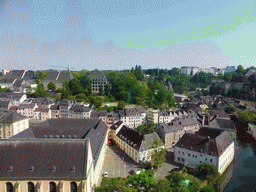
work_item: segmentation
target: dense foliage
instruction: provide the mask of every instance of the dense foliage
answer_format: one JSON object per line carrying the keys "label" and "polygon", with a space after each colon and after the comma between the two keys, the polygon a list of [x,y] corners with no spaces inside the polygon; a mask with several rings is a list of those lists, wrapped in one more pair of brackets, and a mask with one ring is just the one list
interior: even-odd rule
{"label": "dense foliage", "polygon": [[162,148],[158,149],[157,148],[161,146],[162,144],[163,146],[162,142],[156,139],[155,139],[152,144],[152,147],[150,148],[154,149],[151,156],[151,160],[153,165],[156,169],[161,166],[162,166],[162,165],[166,160],[166,150]]}
{"label": "dense foliage", "polygon": [[112,71],[106,74],[110,80],[111,85],[110,94],[113,95],[114,99],[118,101],[123,101],[127,103],[141,105],[145,107],[156,108],[163,107],[167,108],[175,106],[175,100],[172,95],[162,84],[155,80],[151,80],[147,82],[144,80],[140,81],[135,75],[135,70],[134,72],[130,71]]}
{"label": "dense foliage", "polygon": [[152,123],[148,123],[147,126],[143,125],[144,124],[137,126],[137,130],[141,133],[145,134],[149,134],[155,132],[156,132],[156,124]]}
{"label": "dense foliage", "polygon": [[254,112],[250,109],[243,111],[238,111],[238,115],[237,116],[239,121],[244,122],[250,123],[251,122],[255,122],[256,120],[256,113]]}

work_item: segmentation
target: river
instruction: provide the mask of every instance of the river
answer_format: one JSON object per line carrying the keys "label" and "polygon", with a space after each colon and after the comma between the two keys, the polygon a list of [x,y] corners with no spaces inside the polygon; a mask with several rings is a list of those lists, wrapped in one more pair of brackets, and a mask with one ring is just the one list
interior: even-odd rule
{"label": "river", "polygon": [[226,171],[224,172],[227,184],[225,188],[224,189],[225,184],[224,184],[223,188],[224,188],[223,192],[256,192],[256,157],[255,152],[252,147],[248,146],[248,145],[243,143],[239,143],[236,150],[235,151],[235,160],[233,164],[230,167],[226,174],[225,173]]}

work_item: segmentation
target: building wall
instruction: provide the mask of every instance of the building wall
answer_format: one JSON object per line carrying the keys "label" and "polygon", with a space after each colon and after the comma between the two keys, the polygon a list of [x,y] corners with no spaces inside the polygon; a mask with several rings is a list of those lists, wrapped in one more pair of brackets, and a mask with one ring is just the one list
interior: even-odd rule
{"label": "building wall", "polygon": [[235,149],[234,148],[234,141],[225,151],[219,158],[219,163],[217,167],[218,167],[218,171],[221,173],[223,173],[228,165],[229,165],[232,160],[233,160],[234,156]]}
{"label": "building wall", "polygon": [[99,186],[100,185],[99,180],[100,177],[102,177],[102,168],[105,157],[106,151],[107,142],[108,138],[108,134],[106,134],[104,141],[102,145],[102,150],[101,148],[100,154],[98,158],[98,160],[99,161],[95,162],[95,166],[93,167],[95,167],[93,175],[94,175],[94,179],[93,179],[96,186]]}
{"label": "building wall", "polygon": [[14,190],[16,192],[27,192],[28,190],[28,182],[32,182],[34,184],[35,190],[37,192],[47,192],[51,190],[49,188],[50,182],[55,182],[56,184],[57,191],[62,192],[66,192],[71,190],[71,182],[76,182],[78,190],[78,192],[85,192],[87,191],[85,187],[86,187],[86,180],[35,180],[26,179],[22,180],[0,180],[0,191],[5,192],[6,190],[6,183],[9,182],[13,184]]}
{"label": "building wall", "polygon": [[117,136],[115,141],[117,146],[118,147],[122,150],[128,155],[135,161],[138,163],[139,163],[139,151],[138,151],[129,145],[128,144],[118,137]]}
{"label": "building wall", "polygon": [[15,135],[21,132],[22,131],[23,131],[28,128],[29,128],[29,120],[27,119],[26,119],[16,122],[13,123],[13,135]]}
{"label": "building wall", "polygon": [[193,168],[197,168],[199,164],[204,163],[209,163],[215,165],[217,168],[218,166],[218,157],[211,155],[206,154],[198,152],[197,152],[179,147],[175,146],[174,151],[174,161],[191,167]]}
{"label": "building wall", "polygon": [[149,122],[156,123],[160,123],[158,121],[158,112],[160,111],[156,110],[149,110],[147,116],[148,123]]}
{"label": "building wall", "polygon": [[130,128],[134,128],[138,126],[144,124],[145,126],[146,122],[146,113],[139,113],[141,114],[137,114],[134,116],[125,116],[120,118],[121,122],[122,120],[126,126]]}

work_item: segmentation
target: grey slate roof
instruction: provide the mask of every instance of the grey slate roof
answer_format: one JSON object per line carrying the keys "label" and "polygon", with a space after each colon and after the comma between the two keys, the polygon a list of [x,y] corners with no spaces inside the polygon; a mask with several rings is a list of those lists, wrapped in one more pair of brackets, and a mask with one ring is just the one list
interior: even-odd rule
{"label": "grey slate roof", "polygon": [[31,70],[30,70],[26,71],[26,72],[23,78],[26,79],[34,79],[36,76],[36,72]]}
{"label": "grey slate roof", "polygon": [[114,125],[113,124],[110,128],[110,129],[114,129],[115,130],[124,122],[121,121],[116,122]]}
{"label": "grey slate roof", "polygon": [[209,127],[219,128],[226,129],[236,130],[235,127],[235,125],[233,121],[228,118],[218,118],[216,119],[215,119],[209,123]]}
{"label": "grey slate roof", "polygon": [[10,140],[0,140],[0,152],[1,150],[0,159],[0,178],[7,179],[19,179],[26,178],[45,179],[70,178],[74,179],[81,178],[85,178],[85,174],[87,158],[86,151],[87,153],[87,144],[88,140],[52,140],[38,139],[26,140],[22,139],[16,140],[8,139]]}
{"label": "grey slate roof", "polygon": [[7,108],[8,106],[11,102],[9,101],[1,101],[0,99],[0,108]]}
{"label": "grey slate roof", "polygon": [[202,127],[197,133],[193,134],[189,133],[185,133],[180,139],[175,146],[202,153],[218,157],[222,155],[223,153],[229,146],[231,144],[234,142],[227,132],[226,131],[215,129]]}
{"label": "grey slate roof", "polygon": [[26,119],[28,118],[20,114],[15,111],[10,111],[12,112],[5,113],[2,117],[1,115],[0,122],[9,122],[11,123],[19,121]]}
{"label": "grey slate roof", "polygon": [[69,72],[61,71],[57,80],[60,81],[67,80],[68,81],[72,79],[73,79],[73,77],[71,73]]}
{"label": "grey slate roof", "polygon": [[88,73],[88,77],[92,80],[100,80],[107,81],[107,77],[106,76],[103,72],[99,71],[91,71]]}
{"label": "grey slate roof", "polygon": [[145,108],[141,107],[136,107],[134,108],[129,108],[121,110],[119,112],[120,117],[126,116],[130,116],[141,115],[141,113],[146,113],[146,112]]}
{"label": "grey slate roof", "polygon": [[140,133],[133,129],[129,128],[124,125],[123,125],[120,130],[117,134],[117,138],[118,137],[124,141],[128,142],[130,139],[130,143],[127,143],[135,149],[138,150],[140,149],[142,142],[145,138],[143,134]]}
{"label": "grey slate roof", "polygon": [[27,129],[17,134],[12,137],[13,139],[22,138],[45,138],[45,137],[54,139],[59,138],[63,139],[67,138],[74,139],[86,139],[86,138],[90,139],[93,157],[96,163],[97,162],[99,155],[101,149],[105,138],[107,133],[108,127],[101,120],[95,119],[71,119],[73,118],[66,119],[49,119],[43,122],[36,126]]}
{"label": "grey slate roof", "polygon": [[92,108],[86,107],[83,105],[73,105],[70,109],[71,111],[78,112],[88,112],[93,109],[90,109]]}
{"label": "grey slate roof", "polygon": [[165,146],[164,145],[160,138],[156,132],[152,132],[154,133],[146,134],[144,135],[145,139],[142,143],[140,148],[140,152],[141,151],[147,150],[151,148],[154,141],[154,140],[158,140],[161,144],[161,146]]}
{"label": "grey slate roof", "polygon": [[18,108],[21,109],[30,108],[30,109],[34,108],[36,104],[35,103],[27,104],[21,103],[23,104],[20,104]]}
{"label": "grey slate roof", "polygon": [[59,72],[51,71],[47,73],[43,80],[56,80],[58,76]]}
{"label": "grey slate roof", "polygon": [[53,110],[59,110],[59,105],[51,105],[50,109]]}
{"label": "grey slate roof", "polygon": [[0,100],[8,100],[6,99],[13,100],[20,100],[21,99],[23,95],[26,95],[22,93],[5,92],[0,92]]}

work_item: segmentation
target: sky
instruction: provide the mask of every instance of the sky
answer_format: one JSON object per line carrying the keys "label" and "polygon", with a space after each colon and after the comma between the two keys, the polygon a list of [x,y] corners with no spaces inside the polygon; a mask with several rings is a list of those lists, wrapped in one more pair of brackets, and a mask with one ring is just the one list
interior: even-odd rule
{"label": "sky", "polygon": [[33,70],[56,69],[66,69],[68,66],[74,70],[91,70],[95,69],[104,70],[115,70],[130,69],[136,65],[141,65],[142,69],[155,68],[165,68],[170,69],[174,67],[189,66],[195,66],[203,68],[212,67],[223,68],[230,65],[235,66],[242,65],[246,68],[256,65],[255,49],[256,41],[256,0],[53,0],[0,0],[0,67],[10,69],[29,69]]}

